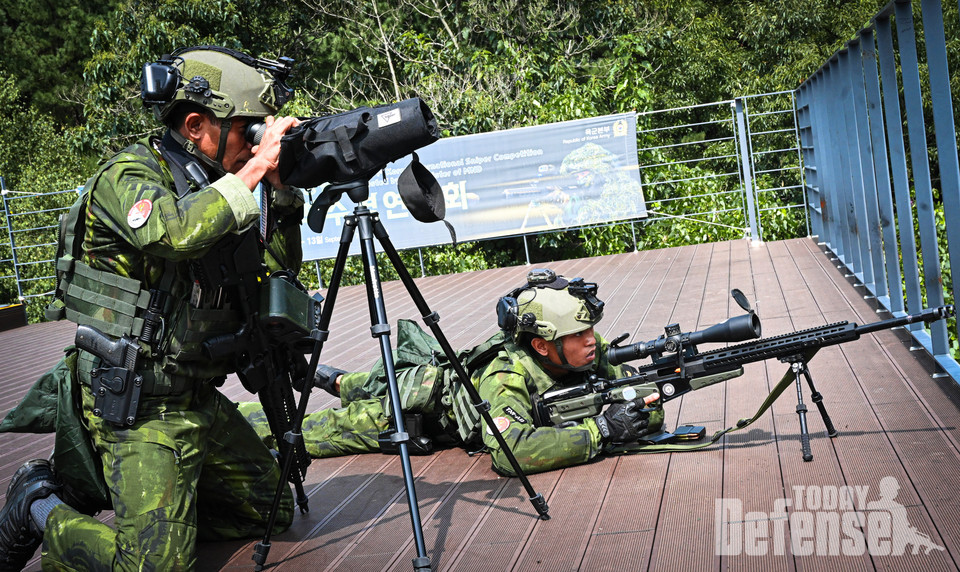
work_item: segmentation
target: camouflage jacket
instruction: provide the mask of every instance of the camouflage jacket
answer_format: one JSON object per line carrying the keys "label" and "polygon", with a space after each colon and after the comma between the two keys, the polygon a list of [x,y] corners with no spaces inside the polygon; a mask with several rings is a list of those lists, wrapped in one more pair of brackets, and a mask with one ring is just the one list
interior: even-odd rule
{"label": "camouflage jacket", "polygon": [[[261,213],[253,194],[236,175],[227,174],[204,188],[196,188],[179,198],[171,168],[160,153],[156,139],[144,139],[120,152],[104,164],[85,186],[89,193],[83,241],[83,261],[91,267],[139,281],[145,290],[157,287],[164,273],[171,269],[176,273],[169,290],[173,299],[167,321],[167,338],[163,343],[165,355],[155,357],[163,362],[163,371],[190,377],[212,377],[233,371],[232,363],[211,363],[200,355],[199,344],[212,321],[218,322],[220,331],[210,331],[209,335],[236,331],[240,325],[238,312],[207,319],[205,302],[190,304],[196,278],[189,262],[202,258],[225,237],[251,229]],[[273,192],[274,212],[278,213],[276,230],[272,233],[268,251],[278,256],[265,255],[267,271],[285,268],[298,272],[302,256],[299,224],[303,213],[303,199],[299,190]]]}
{"label": "camouflage jacket", "polygon": [[[624,376],[620,366],[611,366],[605,359],[607,342],[597,334],[598,349],[594,367],[586,372],[570,374],[562,380],[556,380],[525,350],[509,342],[490,363],[473,374],[472,379],[482,398],[491,404],[490,414],[525,473],[532,473],[560,468],[587,462],[602,452],[600,432],[592,418],[585,419],[580,423],[570,426],[556,427],[536,420],[531,395],[541,394],[557,385],[569,385],[582,383],[587,375],[593,373],[610,380]],[[513,475],[513,470],[489,428],[484,427],[481,433],[484,445],[490,450],[494,469],[504,474]]]}
{"label": "camouflage jacket", "polygon": [[[586,462],[603,452],[599,430],[591,417],[571,426],[556,427],[548,420],[541,422],[535,418],[532,396],[540,394],[559,384],[580,384],[591,372],[610,379],[623,377],[621,366],[610,366],[606,359],[607,342],[598,335],[598,356],[591,371],[571,374],[562,380],[553,379],[534,357],[511,341],[504,341],[493,360],[477,369],[470,378],[482,397],[491,404],[490,414],[526,474],[570,466]],[[342,407],[325,409],[306,415],[302,432],[308,453],[317,458],[379,451],[378,435],[389,428],[386,381],[378,362],[371,372],[353,372],[343,375],[340,384]],[[396,370],[403,411],[421,414],[427,419],[431,438],[444,441],[454,438],[467,448],[474,449],[482,442],[490,451],[494,469],[503,474],[513,475],[513,469],[490,430],[484,426],[459,383],[453,381],[453,370],[447,366],[404,363]],[[271,446],[275,446],[264,414],[258,403],[242,403],[239,407],[250,423]]]}

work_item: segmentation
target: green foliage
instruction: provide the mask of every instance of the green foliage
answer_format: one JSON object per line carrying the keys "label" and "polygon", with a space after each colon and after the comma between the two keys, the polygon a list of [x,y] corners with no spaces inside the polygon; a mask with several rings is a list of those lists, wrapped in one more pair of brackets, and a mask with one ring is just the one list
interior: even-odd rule
{"label": "green foliage", "polygon": [[[56,210],[70,205],[76,193],[49,194],[53,192],[75,188],[83,183],[83,174],[88,167],[80,156],[70,151],[63,129],[53,118],[40,112],[34,107],[26,107],[22,104],[14,80],[0,72],[0,171],[10,192],[4,199],[10,211],[10,227],[17,237],[18,246],[39,245],[17,249],[22,285],[22,295],[28,299],[28,316],[35,321],[42,315],[42,308],[46,301],[44,294],[53,290],[53,273],[52,260],[55,254]],[[12,278],[0,279],[0,305],[15,302],[18,294],[16,282]],[[10,260],[12,256],[7,238],[7,222],[3,221],[3,235],[0,241],[0,260]],[[13,263],[0,263],[0,276],[14,276]]]}
{"label": "green foliage", "polygon": [[650,55],[658,63],[651,83],[659,87],[657,108],[667,108],[732,98],[739,95],[765,93],[794,89],[860,29],[886,2],[882,0],[692,0],[681,2],[670,0],[652,0],[644,4],[650,11],[664,16],[662,24],[654,29],[648,39],[651,46]]}
{"label": "green foliage", "polygon": [[[523,264],[524,258],[522,241],[516,239],[502,239],[479,243],[467,243],[456,246],[443,245],[403,251],[399,253],[404,265],[413,277],[439,275],[505,267]],[[333,260],[306,262],[299,276],[302,283],[312,289],[319,288],[320,284],[317,275],[317,267],[325,282],[331,279],[334,264]],[[364,283],[363,270],[359,257],[351,257],[347,260],[342,281],[342,285],[354,285]],[[390,262],[383,253],[378,253],[379,270],[383,281],[399,279],[399,277]],[[491,249],[491,243],[496,243],[496,247]]]}
{"label": "green foliage", "polygon": [[[313,20],[332,22],[339,35],[322,39],[340,65],[328,77],[316,80],[317,89],[328,96],[327,109],[340,111],[373,101],[390,101],[417,95],[429,102],[447,135],[459,135],[592,116],[649,105],[649,88],[642,80],[651,63],[644,57],[643,30],[632,11],[619,4],[587,3],[572,6],[547,0],[534,1],[467,2],[462,8],[429,1],[408,0],[396,7],[386,2],[363,3],[326,2],[313,6]],[[345,47],[344,38],[353,40]]]}
{"label": "green foliage", "polygon": [[19,102],[40,109],[66,125],[79,125],[82,121],[82,73],[84,62],[92,56],[88,31],[92,28],[96,19],[109,12],[116,4],[116,0],[59,0],[55,2],[28,0],[7,0],[0,4],[0,43],[3,47],[0,68],[12,77],[19,92]]}
{"label": "green foliage", "polygon": [[[939,257],[939,263],[940,281],[932,286],[942,293],[944,304],[955,304],[950,253],[948,249],[946,229],[946,222],[940,189],[932,189],[935,203],[933,215],[937,241],[937,250]],[[919,282],[921,290],[922,307],[926,308],[932,303],[928,299],[928,286],[925,279],[924,260],[919,225],[914,224],[914,242],[917,247],[917,265],[919,269]],[[947,326],[949,334],[950,354],[955,359],[960,359],[960,343],[957,336],[957,317],[947,319]],[[915,189],[911,189],[911,196],[915,196]],[[905,288],[906,280],[902,279]]]}
{"label": "green foliage", "polygon": [[[296,3],[273,0],[65,0],[54,6],[10,0],[0,7],[0,37],[6,48],[0,58],[0,171],[18,191],[74,188],[92,171],[96,162],[158,127],[138,98],[141,66],[178,47],[211,43],[269,56],[288,55],[297,59],[298,99],[284,112],[297,115],[316,115],[419,96],[428,101],[448,137],[635,110],[639,112],[719,101],[742,95],[794,89],[873,15],[885,0],[583,0],[574,4],[557,0],[373,0],[361,3],[345,0],[306,0]],[[641,165],[661,165],[643,173],[649,209],[663,214],[647,220],[462,245],[434,247],[400,253],[412,273],[438,274],[519,264],[529,256],[533,262],[742,237],[747,223],[736,179],[716,174],[737,172],[740,166],[719,160],[684,163],[696,156],[733,155],[733,141],[714,141],[723,135],[707,110],[697,110],[689,120],[708,122],[679,135],[681,141],[703,144],[641,155]],[[766,236],[787,237],[805,233],[802,211],[781,207],[800,200],[776,170],[786,166],[773,160],[756,179],[762,189],[760,222]],[[362,270],[357,260],[349,260],[344,283],[362,282]],[[316,284],[316,270],[308,264],[301,276]],[[948,5],[948,25],[956,27],[956,6]],[[657,127],[656,121],[641,117],[641,129]],[[639,140],[641,147],[655,144],[646,132]],[[322,261],[322,273],[328,277],[332,261]]]}

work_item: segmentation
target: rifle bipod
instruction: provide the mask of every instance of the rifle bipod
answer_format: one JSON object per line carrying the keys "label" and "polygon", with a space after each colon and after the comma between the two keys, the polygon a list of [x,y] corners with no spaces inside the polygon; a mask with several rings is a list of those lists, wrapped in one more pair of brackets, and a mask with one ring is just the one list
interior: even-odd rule
{"label": "rifle bipod", "polygon": [[[406,431],[390,338],[390,327],[387,319],[373,237],[377,238],[412,299],[446,355],[477,410],[487,424],[529,496],[531,502],[541,519],[549,519],[548,506],[542,494],[536,493],[489,413],[489,403],[483,401],[439,326],[439,315],[429,308],[395,249],[377,213],[363,206],[369,195],[368,180],[329,185],[322,192],[330,198],[330,204],[337,202],[344,191],[356,204],[353,214],[345,217],[340,243],[317,330],[310,335],[315,341],[294,423],[293,435],[300,437],[301,428],[323,345],[329,334],[328,330],[351,244],[356,230],[360,231],[360,243],[367,297],[371,321],[371,335],[378,339],[387,382],[394,431],[389,440],[398,446],[417,555],[412,561],[414,571],[431,571],[431,561],[426,551],[409,453],[410,436]],[[269,541],[277,511],[291,466],[286,457],[264,540],[258,544],[253,558],[257,564],[256,570],[262,570],[270,547]]]}
{"label": "rifle bipod", "polygon": [[811,449],[809,433],[806,416],[808,410],[803,398],[803,389],[801,381],[801,376],[806,379],[811,391],[811,399],[817,406],[827,431],[829,437],[836,437],[838,434],[824,405],[822,394],[818,392],[815,386],[807,364],[808,360],[804,355],[799,354],[779,359],[781,362],[788,363],[794,376],[798,400],[796,410],[799,416],[802,457],[805,462],[812,461],[813,457]]}

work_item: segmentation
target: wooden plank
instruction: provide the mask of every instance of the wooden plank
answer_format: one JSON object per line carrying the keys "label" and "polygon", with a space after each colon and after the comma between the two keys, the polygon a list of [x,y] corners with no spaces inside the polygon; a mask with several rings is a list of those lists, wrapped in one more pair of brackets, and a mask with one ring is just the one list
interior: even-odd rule
{"label": "wooden plank", "polygon": [[[525,492],[518,481],[511,479],[492,501],[489,507],[481,517],[467,542],[463,544],[459,554],[453,559],[447,569],[461,571],[510,570],[514,569],[533,532],[540,527],[548,527],[556,532],[554,542],[562,542],[566,534],[563,521],[552,517],[547,521],[531,518],[533,512]],[[553,505],[567,501],[556,493],[556,486],[563,471],[552,471],[528,476],[533,488],[544,495],[552,513],[556,510]]]}
{"label": "wooden plank", "polygon": [[[792,386],[774,406],[773,411],[778,440],[783,440],[781,469],[784,483],[784,498],[797,491],[819,491],[851,485],[846,475],[842,457],[836,450],[836,439],[831,440],[825,434],[822,421],[811,400],[808,388],[804,385],[804,401],[808,406],[807,423],[810,431],[813,460],[807,463],[801,458],[799,417],[796,411],[797,402],[796,391]],[[824,570],[833,570],[839,567],[852,570],[869,569],[872,565],[869,555],[862,551],[846,556],[840,556],[816,542],[833,539],[835,534],[829,531],[804,528],[796,525],[820,514],[805,507],[792,506],[787,508],[789,515],[788,530],[791,535],[787,549],[795,558],[797,568]],[[789,319],[781,322],[783,330],[768,333],[768,335],[827,323],[819,309],[819,298],[802,292],[809,290],[810,274],[800,272],[782,245],[770,245],[770,258],[783,284],[788,284],[791,299],[798,298],[805,301],[795,316],[790,312]],[[827,348],[820,351],[810,365],[815,381],[819,371],[828,372],[836,381],[826,401],[828,410],[838,410],[837,400],[852,400],[855,389],[853,379],[837,348]],[[778,381],[788,370],[787,365],[770,361],[766,365],[772,383]],[[863,399],[849,404],[851,417],[866,407]],[[819,383],[821,391],[827,384],[825,380]],[[813,553],[804,554],[805,548]]]}
{"label": "wooden plank", "polygon": [[[703,570],[716,569],[720,558],[715,554],[712,534],[704,533],[691,535],[686,532],[694,522],[708,526],[713,520],[713,499],[721,497],[723,462],[723,450],[711,448],[692,455],[671,454],[650,564],[650,570]],[[690,263],[688,271],[677,289],[677,296],[670,322],[680,323],[682,331],[698,330],[700,317],[704,311],[713,311],[704,304],[690,304],[692,300],[704,300],[704,293],[716,276],[708,271],[717,269],[712,262],[713,249],[718,245],[699,245]],[[724,387],[714,386],[679,399],[681,423],[710,426],[722,423],[723,415],[722,394]],[[677,400],[670,402],[668,406],[677,404]]]}
{"label": "wooden plank", "polygon": [[[899,488],[895,501],[909,508],[915,506],[917,518],[909,522],[922,534],[929,537],[932,543],[946,548],[917,556],[910,554],[885,556],[884,560],[912,569],[933,569],[956,566],[958,524],[953,516],[957,514],[957,503],[953,494],[944,494],[944,490],[958,485],[956,471],[941,471],[942,463],[953,464],[960,460],[955,431],[960,418],[956,407],[940,410],[950,420],[946,422],[930,407],[930,401],[922,398],[918,388],[952,396],[948,401],[953,403],[960,391],[956,384],[938,387],[932,383],[909,383],[904,368],[910,368],[918,381],[928,376],[893,331],[875,333],[842,348],[857,377],[862,393],[868,398],[876,420],[874,435],[878,435],[893,452],[895,462],[878,464],[865,480],[875,492],[879,489],[884,478],[893,478]],[[865,323],[876,319],[874,309],[861,298],[846,294],[844,298]],[[841,290],[845,279],[835,272],[823,273],[823,281]],[[864,447],[863,464],[877,464],[877,457]],[[942,427],[950,427],[954,432],[943,431]]]}
{"label": "wooden plank", "polygon": [[[773,416],[768,412],[746,429],[729,434],[724,440],[724,467],[722,499],[713,499],[714,517],[712,530],[716,552],[721,554],[721,567],[736,570],[794,570],[794,562],[789,554],[775,550],[777,533],[784,525],[777,515],[772,515],[773,502],[783,496],[783,482],[780,471],[780,448],[775,438],[776,432]],[[770,259],[763,255],[762,248],[754,246],[735,253],[746,261],[736,264],[738,274],[731,263],[730,285],[741,289],[750,301],[761,300],[758,290],[763,293],[761,317],[766,317],[765,312],[777,313],[777,309],[786,307],[784,296],[765,290],[780,282],[772,279],[776,274]],[[733,427],[739,419],[751,417],[779,378],[771,379],[763,365],[746,366],[745,375],[726,384],[726,406],[723,427]],[[758,542],[752,542],[746,536],[747,526],[763,531]],[[762,321],[765,328],[776,327],[783,319],[773,318]],[[739,313],[741,308],[732,304],[732,311]]]}
{"label": "wooden plank", "polygon": [[[841,435],[830,440],[807,392],[814,461],[801,461],[795,392],[791,387],[760,421],[703,452],[602,458],[590,464],[530,476],[533,485],[550,503],[551,520],[539,521],[519,481],[495,475],[486,456],[470,457],[457,448],[413,460],[427,549],[436,570],[641,570],[658,569],[823,570],[850,569],[959,570],[960,520],[955,491],[960,484],[960,388],[951,380],[931,379],[932,361],[910,350],[904,332],[886,331],[847,345],[821,350],[810,367]],[[623,330],[630,333],[629,343],[657,338],[667,323],[678,322],[684,331],[701,329],[741,312],[728,296],[735,286],[757,301],[766,336],[845,319],[866,323],[882,317],[811,239],[760,244],[738,241],[537,264],[600,284],[600,296],[607,304],[599,331],[610,339]],[[378,454],[316,460],[308,473],[309,514],[296,516],[292,529],[276,537],[269,561],[281,569],[320,568],[409,570],[414,548],[398,458]],[[774,515],[774,503],[799,493],[819,494],[860,486],[866,503],[879,500],[882,486],[898,484],[895,499],[908,523],[935,545],[902,554],[836,553],[851,535],[826,528],[844,507],[790,508],[786,518]],[[479,343],[497,329],[492,312],[498,298],[523,282],[528,266],[414,279],[429,306],[442,316],[441,327],[456,350]],[[667,425],[695,422],[715,430],[751,413],[788,367],[776,361],[748,366],[745,376],[667,404]],[[59,321],[0,333],[0,407],[8,411],[72,340],[74,324]],[[378,343],[371,337],[365,287],[342,287],[321,361],[347,369],[366,369],[379,355]],[[768,544],[754,554],[718,555],[716,548],[716,500],[724,498],[740,501],[742,530],[765,531],[747,512],[765,520]],[[0,493],[22,461],[49,453],[53,436],[0,434]],[[201,544],[199,569],[250,568],[254,541]],[[422,319],[401,282],[388,280],[382,287],[391,327],[401,318]],[[813,555],[793,555],[789,534],[804,534]],[[317,390],[311,396],[309,411],[339,404],[335,398]],[[222,390],[234,400],[252,398],[232,376]],[[824,519],[820,531],[799,528],[801,512]],[[778,526],[786,537],[780,554],[771,541]],[[27,568],[39,570],[38,557]]]}

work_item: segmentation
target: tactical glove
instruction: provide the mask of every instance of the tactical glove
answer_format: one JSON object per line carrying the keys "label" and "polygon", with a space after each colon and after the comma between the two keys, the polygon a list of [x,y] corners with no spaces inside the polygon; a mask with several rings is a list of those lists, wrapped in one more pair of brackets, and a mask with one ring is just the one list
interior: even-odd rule
{"label": "tactical glove", "polygon": [[638,441],[640,437],[646,434],[650,409],[642,408],[642,401],[617,402],[610,406],[600,415],[593,417],[600,431],[604,444],[619,445]]}

